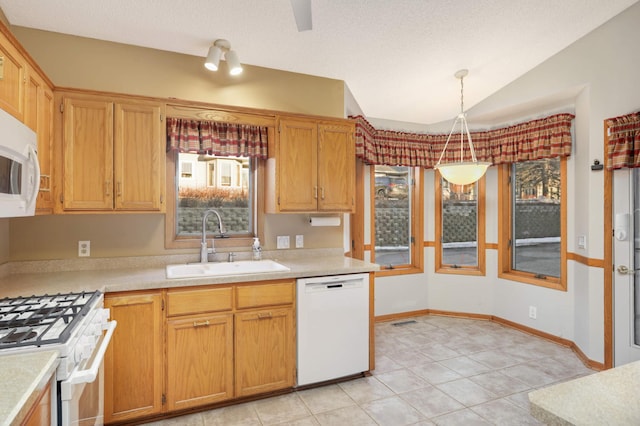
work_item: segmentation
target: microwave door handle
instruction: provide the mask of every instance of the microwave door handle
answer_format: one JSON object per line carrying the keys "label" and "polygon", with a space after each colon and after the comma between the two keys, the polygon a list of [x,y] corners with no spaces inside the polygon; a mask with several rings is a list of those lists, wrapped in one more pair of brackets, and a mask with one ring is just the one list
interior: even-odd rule
{"label": "microwave door handle", "polygon": [[32,206],[36,201],[39,191],[40,179],[41,173],[38,159],[37,152],[33,146],[29,146],[29,154],[30,158],[33,163],[35,171],[35,178],[33,188],[33,192],[29,200],[28,207]]}
{"label": "microwave door handle", "polygon": [[107,331],[90,367],[84,370],[77,370],[73,372],[67,380],[60,382],[60,392],[61,400],[70,400],[72,397],[72,388],[74,384],[88,383],[92,383],[96,378],[103,360],[107,348],[117,325],[117,321],[113,320],[108,323]]}

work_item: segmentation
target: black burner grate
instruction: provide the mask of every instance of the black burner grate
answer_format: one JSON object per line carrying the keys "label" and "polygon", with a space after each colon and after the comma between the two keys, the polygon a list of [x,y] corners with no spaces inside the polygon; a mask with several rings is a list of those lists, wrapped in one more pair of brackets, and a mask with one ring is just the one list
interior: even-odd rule
{"label": "black burner grate", "polygon": [[[90,311],[95,301],[102,294],[98,291],[91,293],[85,292],[0,299],[0,342],[0,349],[28,346],[40,346],[48,344],[63,343],[67,341],[71,333],[84,316]],[[64,325],[59,333],[48,333],[55,325],[59,326],[61,320]],[[50,334],[55,334],[51,337],[44,337]]]}

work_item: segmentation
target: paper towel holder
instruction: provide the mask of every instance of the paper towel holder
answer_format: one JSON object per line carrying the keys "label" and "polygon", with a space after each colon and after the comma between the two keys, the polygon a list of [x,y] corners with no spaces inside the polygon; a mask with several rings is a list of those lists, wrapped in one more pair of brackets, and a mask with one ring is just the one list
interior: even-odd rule
{"label": "paper towel holder", "polygon": [[339,216],[309,216],[309,220],[310,226],[340,226],[341,220]]}

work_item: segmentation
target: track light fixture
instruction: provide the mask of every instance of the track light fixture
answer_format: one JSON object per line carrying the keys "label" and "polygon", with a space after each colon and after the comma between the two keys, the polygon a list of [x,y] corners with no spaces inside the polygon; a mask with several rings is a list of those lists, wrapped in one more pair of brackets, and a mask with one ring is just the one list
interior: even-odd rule
{"label": "track light fixture", "polygon": [[231,50],[229,41],[222,39],[217,39],[209,49],[207,57],[204,66],[211,71],[217,71],[219,67],[219,62],[224,52],[229,69],[229,73],[232,75],[239,75],[243,70],[236,52]]}

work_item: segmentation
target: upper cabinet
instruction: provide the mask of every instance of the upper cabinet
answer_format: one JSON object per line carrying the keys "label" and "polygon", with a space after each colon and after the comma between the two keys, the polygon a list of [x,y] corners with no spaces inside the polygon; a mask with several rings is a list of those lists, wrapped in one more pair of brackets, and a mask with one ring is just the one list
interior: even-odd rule
{"label": "upper cabinet", "polygon": [[62,207],[64,211],[164,211],[164,144],[162,138],[162,107],[161,103],[117,99],[99,96],[64,97],[62,112]]}
{"label": "upper cabinet", "polygon": [[288,118],[279,118],[278,135],[274,144],[270,144],[267,172],[267,191],[266,204],[268,213],[301,212],[344,212],[351,213],[355,211],[355,156],[354,125],[346,120],[323,120]]}
{"label": "upper cabinet", "polygon": [[0,107],[20,120],[24,121],[24,96],[26,73],[26,61],[23,56],[9,39],[2,33],[0,33]]}
{"label": "upper cabinet", "polygon": [[54,202],[52,190],[53,156],[54,151],[53,142],[53,130],[54,96],[51,88],[37,72],[28,66],[27,71],[25,104],[24,123],[37,133],[38,149],[38,156],[41,176],[39,193],[36,203],[36,214],[49,214],[53,212]]}

